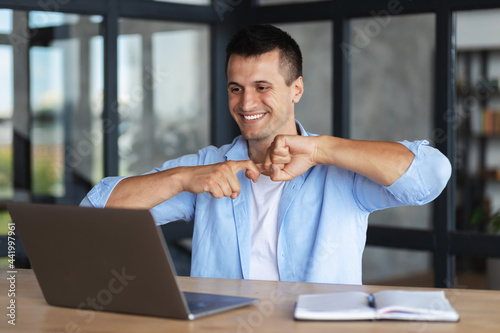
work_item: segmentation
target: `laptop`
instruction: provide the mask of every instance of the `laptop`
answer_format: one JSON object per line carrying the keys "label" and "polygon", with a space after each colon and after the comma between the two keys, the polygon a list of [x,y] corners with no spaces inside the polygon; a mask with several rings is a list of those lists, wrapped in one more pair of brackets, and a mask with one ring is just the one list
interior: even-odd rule
{"label": "laptop", "polygon": [[176,273],[162,234],[148,210],[111,209],[20,203],[10,203],[8,208],[47,303],[51,305],[81,309],[85,309],[190,320],[255,303],[258,299],[232,296],[186,292],[181,291],[176,278]]}

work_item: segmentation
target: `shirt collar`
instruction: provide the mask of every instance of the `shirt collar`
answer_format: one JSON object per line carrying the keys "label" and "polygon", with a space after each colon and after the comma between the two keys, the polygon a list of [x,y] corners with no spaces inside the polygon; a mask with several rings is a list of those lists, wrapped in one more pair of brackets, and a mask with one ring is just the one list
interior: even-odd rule
{"label": "shirt collar", "polygon": [[311,135],[307,132],[305,130],[301,123],[299,121],[295,120],[296,124],[297,132],[298,130],[299,135],[306,136],[308,136]]}

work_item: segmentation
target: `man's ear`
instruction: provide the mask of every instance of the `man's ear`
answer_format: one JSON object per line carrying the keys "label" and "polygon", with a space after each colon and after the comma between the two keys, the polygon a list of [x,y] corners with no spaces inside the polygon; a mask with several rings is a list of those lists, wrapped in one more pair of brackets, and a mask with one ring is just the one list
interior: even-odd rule
{"label": "man's ear", "polygon": [[299,76],[292,84],[293,91],[293,95],[292,102],[294,103],[298,103],[300,100],[304,90],[302,76]]}

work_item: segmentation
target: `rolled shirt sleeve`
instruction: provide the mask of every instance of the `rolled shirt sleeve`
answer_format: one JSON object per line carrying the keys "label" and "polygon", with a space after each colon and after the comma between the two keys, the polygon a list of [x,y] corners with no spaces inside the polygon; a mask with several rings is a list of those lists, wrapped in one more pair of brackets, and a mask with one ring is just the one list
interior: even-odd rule
{"label": "rolled shirt sleeve", "polygon": [[387,188],[401,203],[408,205],[423,205],[435,199],[444,189],[451,175],[451,165],[447,157],[438,150],[429,146],[429,141],[423,140],[412,142],[404,141],[399,143],[404,145],[415,154],[415,158],[409,168],[398,180]]}
{"label": "rolled shirt sleeve", "polygon": [[405,173],[390,186],[381,186],[375,183],[364,176],[356,175],[354,189],[354,193],[360,206],[368,212],[397,206],[410,205],[423,205],[432,201],[443,191],[451,175],[451,165],[447,157],[438,150],[430,146],[428,140],[420,140],[418,141],[404,141],[398,142],[409,149],[415,156],[413,161]]}
{"label": "rolled shirt sleeve", "polygon": [[106,177],[100,181],[97,185],[92,188],[91,190],[81,202],[80,205],[81,206],[100,208],[104,208],[113,190],[119,182],[128,177]]}

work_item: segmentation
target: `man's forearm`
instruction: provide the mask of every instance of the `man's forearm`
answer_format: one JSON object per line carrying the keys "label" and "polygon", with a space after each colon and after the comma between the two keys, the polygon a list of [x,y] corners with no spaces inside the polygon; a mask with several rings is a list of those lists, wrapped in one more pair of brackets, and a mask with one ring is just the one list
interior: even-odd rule
{"label": "man's forearm", "polygon": [[145,209],[150,209],[184,191],[197,194],[208,192],[215,198],[230,197],[234,199],[239,195],[241,188],[240,184],[236,175],[239,171],[245,171],[246,176],[256,182],[260,173],[258,167],[250,160],[243,160],[241,161],[229,161],[207,165],[195,166],[183,166],[145,175],[132,177],[123,179],[115,188],[111,194],[105,207],[115,207]]}
{"label": "man's forearm", "polygon": [[384,186],[388,186],[392,184],[404,174],[411,164],[414,158],[414,154],[402,144],[390,142],[351,140],[328,136],[319,136],[315,155],[316,164],[333,165],[347,169],[363,175]]}
{"label": "man's forearm", "polygon": [[150,209],[182,192],[182,187],[180,179],[181,175],[177,167],[175,168],[154,173],[126,178],[121,181],[117,185],[113,190],[106,204],[106,207],[142,209]]}

